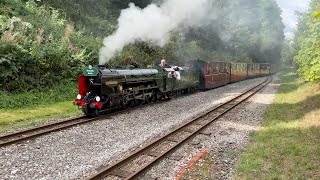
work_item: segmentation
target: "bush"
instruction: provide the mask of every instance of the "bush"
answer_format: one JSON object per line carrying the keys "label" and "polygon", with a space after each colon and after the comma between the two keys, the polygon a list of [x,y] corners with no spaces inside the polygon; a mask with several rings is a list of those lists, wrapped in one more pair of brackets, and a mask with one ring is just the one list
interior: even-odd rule
{"label": "bush", "polygon": [[311,1],[309,12],[301,16],[300,21],[298,25],[298,28],[295,34],[296,49],[297,53],[294,59],[297,64],[299,68],[298,70],[300,75],[305,79],[309,81],[316,82],[320,82],[320,43],[319,45],[320,39],[320,17],[315,17],[315,13],[320,7],[320,2],[316,0]]}
{"label": "bush", "polygon": [[[12,13],[8,13],[2,9],[0,9],[5,14],[0,16],[0,69],[2,73],[0,75],[0,90],[8,92],[23,92],[36,89],[40,90],[52,87],[57,84],[67,81],[75,81],[77,76],[81,73],[81,68],[89,63],[97,63],[99,46],[101,41],[97,38],[91,37],[85,37],[82,32],[74,30],[72,25],[68,24],[65,18],[56,10],[44,5],[38,6],[35,2],[31,1],[24,3],[18,0],[4,0],[5,9],[11,9]],[[21,17],[14,16],[19,14]]]}
{"label": "bush", "polygon": [[77,84],[75,83],[70,83],[68,84],[64,84],[56,85],[55,87],[51,88],[42,89],[41,91],[35,90],[27,92],[19,93],[9,93],[2,91],[0,91],[1,100],[0,103],[0,109],[13,109],[29,107],[36,106],[41,106],[39,105],[45,106],[49,104],[52,104],[57,102],[68,101],[70,100],[70,104],[71,102],[76,97],[77,93]]}

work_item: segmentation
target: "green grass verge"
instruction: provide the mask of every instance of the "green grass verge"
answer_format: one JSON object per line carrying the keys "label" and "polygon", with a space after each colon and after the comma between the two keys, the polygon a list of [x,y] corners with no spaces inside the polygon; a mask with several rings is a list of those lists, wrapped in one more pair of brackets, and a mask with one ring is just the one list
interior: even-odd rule
{"label": "green grass verge", "polygon": [[320,179],[320,90],[319,85],[307,83],[298,78],[297,74],[293,72],[293,69],[287,69],[281,73],[282,83],[276,96],[274,104],[270,106],[265,114],[265,121],[260,130],[252,134],[252,138],[250,146],[246,148],[245,152],[241,156],[239,163],[237,165],[235,179]]}
{"label": "green grass verge", "polygon": [[0,101],[0,132],[12,130],[17,128],[26,127],[42,123],[47,121],[75,116],[82,114],[82,112],[76,108],[72,103],[73,97],[76,97],[77,93],[77,87],[76,83],[69,83],[71,84],[58,85],[53,88],[39,91],[27,92],[16,94],[5,93],[0,91],[1,100]]}
{"label": "green grass verge", "polygon": [[0,132],[8,131],[19,128],[31,126],[55,119],[59,119],[66,118],[74,116],[78,116],[82,114],[82,111],[78,110],[76,106],[73,105],[71,101],[67,101],[63,102],[60,102],[48,105],[44,105],[31,108],[19,109],[14,109],[10,110],[6,109],[0,109]]}
{"label": "green grass verge", "polygon": [[0,109],[22,109],[28,107],[33,107],[54,104],[60,102],[62,102],[68,100],[72,101],[72,99],[76,97],[77,93],[77,83],[73,82],[68,83],[64,84],[59,84],[51,88],[45,88],[40,90],[36,89],[32,91],[17,93],[11,93],[0,91],[0,98],[1,96],[0,105]]}

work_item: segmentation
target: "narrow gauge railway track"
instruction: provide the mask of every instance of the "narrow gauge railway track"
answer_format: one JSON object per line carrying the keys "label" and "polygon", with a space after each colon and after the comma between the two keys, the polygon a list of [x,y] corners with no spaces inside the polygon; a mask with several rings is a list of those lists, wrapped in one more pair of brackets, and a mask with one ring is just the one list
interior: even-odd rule
{"label": "narrow gauge railway track", "polygon": [[[73,127],[74,126],[83,124],[95,121],[109,119],[113,116],[125,112],[127,113],[136,109],[144,107],[151,104],[143,104],[145,105],[141,105],[124,110],[120,110],[104,115],[97,117],[91,118],[84,116],[70,119],[62,121],[56,122],[51,123],[20,131],[7,134],[0,136],[0,147],[8,146],[17,143],[25,141],[58,131]],[[167,100],[168,99],[164,99],[164,100],[151,103],[154,104],[160,103]]]}
{"label": "narrow gauge railway track", "polygon": [[0,147],[7,146],[16,143],[22,142],[28,140],[47,134],[57,131],[59,131],[77,125],[86,123],[90,121],[98,120],[99,118],[100,117],[95,118],[81,117],[77,117],[79,118],[75,118],[58,122],[51,123],[28,129],[4,135],[5,136],[0,136]]}
{"label": "narrow gauge railway track", "polygon": [[272,78],[268,77],[265,81],[258,85],[248,90],[227,102],[222,104],[217,107],[211,109],[205,113],[195,118],[191,121],[184,124],[180,126],[166,135],[150,143],[145,146],[140,148],[132,153],[126,157],[111,165],[107,166],[102,166],[97,169],[91,174],[93,175],[87,179],[93,180],[106,178],[117,179],[135,179],[139,177],[150,168],[162,159],[174,151],[186,142],[197,135],[197,134],[201,134],[201,131],[213,122],[215,121],[234,108],[254,95],[271,82]]}

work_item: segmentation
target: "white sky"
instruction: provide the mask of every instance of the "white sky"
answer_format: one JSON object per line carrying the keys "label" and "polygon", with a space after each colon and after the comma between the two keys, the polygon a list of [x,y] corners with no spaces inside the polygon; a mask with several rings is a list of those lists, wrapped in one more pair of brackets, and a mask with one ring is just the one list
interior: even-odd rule
{"label": "white sky", "polygon": [[285,32],[285,34],[287,38],[291,38],[294,36],[293,32],[297,25],[297,22],[298,20],[295,14],[295,11],[305,12],[308,9],[310,0],[276,0],[279,6],[282,10],[282,15],[283,21],[286,27]]}

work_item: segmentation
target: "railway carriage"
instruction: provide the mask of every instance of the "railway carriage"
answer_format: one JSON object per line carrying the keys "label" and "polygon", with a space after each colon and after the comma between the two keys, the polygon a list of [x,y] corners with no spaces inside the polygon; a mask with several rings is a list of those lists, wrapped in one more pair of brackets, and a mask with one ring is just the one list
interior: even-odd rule
{"label": "railway carriage", "polygon": [[257,64],[253,63],[251,64],[247,64],[247,72],[248,72],[247,74],[248,78],[254,78],[260,75],[260,64]]}
{"label": "railway carriage", "polygon": [[270,71],[271,69],[271,64],[263,63],[264,64],[260,64],[260,76],[265,76],[272,73]]}
{"label": "railway carriage", "polygon": [[212,62],[200,61],[200,59],[197,63],[200,68],[200,82],[199,86],[201,90],[206,90],[225,85],[229,83],[230,81],[230,63],[222,62]]}
{"label": "railway carriage", "polygon": [[247,64],[245,63],[231,63],[231,77],[230,81],[233,82],[235,82],[247,79],[248,72],[247,69]]}

